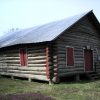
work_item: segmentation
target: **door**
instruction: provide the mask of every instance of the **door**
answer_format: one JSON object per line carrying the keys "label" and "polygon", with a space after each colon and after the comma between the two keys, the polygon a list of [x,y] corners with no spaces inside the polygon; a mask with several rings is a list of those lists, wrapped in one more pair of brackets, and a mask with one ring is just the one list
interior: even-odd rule
{"label": "door", "polygon": [[85,71],[92,71],[93,69],[93,52],[94,51],[90,50],[85,49],[84,52],[84,63]]}

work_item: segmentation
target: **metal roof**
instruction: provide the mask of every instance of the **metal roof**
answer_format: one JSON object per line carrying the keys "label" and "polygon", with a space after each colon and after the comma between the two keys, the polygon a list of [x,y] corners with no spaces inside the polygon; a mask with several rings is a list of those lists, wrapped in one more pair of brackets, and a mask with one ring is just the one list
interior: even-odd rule
{"label": "metal roof", "polygon": [[88,12],[84,12],[86,13],[81,14],[68,18],[58,21],[57,21],[43,25],[39,26],[37,26],[30,28],[16,31],[16,32],[9,33],[3,37],[0,38],[0,48],[9,46],[18,44],[33,43],[37,43],[42,42],[51,41],[55,39],[60,35],[61,35],[61,33],[70,27],[86,15],[90,12],[92,12],[90,11]]}

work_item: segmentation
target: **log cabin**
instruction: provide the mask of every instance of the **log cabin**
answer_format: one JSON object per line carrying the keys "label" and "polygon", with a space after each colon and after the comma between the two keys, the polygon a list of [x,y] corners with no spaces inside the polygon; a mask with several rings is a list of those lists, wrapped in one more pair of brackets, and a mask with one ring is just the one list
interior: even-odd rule
{"label": "log cabin", "polygon": [[78,79],[81,74],[85,74],[89,73],[100,72],[100,26],[99,22],[93,12],[94,11],[90,11],[78,15],[72,16],[72,17],[57,21],[47,24],[26,29],[20,30],[15,31],[17,32],[11,32],[4,36],[0,38],[0,75],[8,75],[12,77],[21,77],[28,78],[29,82],[31,79],[42,80],[50,82],[59,82],[60,77],[65,77],[71,75],[75,75],[77,79]]}

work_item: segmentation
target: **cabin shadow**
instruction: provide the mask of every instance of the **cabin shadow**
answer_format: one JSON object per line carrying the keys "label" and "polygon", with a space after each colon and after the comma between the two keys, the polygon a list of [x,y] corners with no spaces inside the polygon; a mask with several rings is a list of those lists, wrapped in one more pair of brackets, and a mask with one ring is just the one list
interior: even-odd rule
{"label": "cabin shadow", "polygon": [[80,80],[78,80],[77,82],[76,77],[75,75],[71,75],[66,77],[61,77],[60,79],[60,83],[64,83],[68,84],[71,83],[69,84],[78,83],[83,83],[81,84],[85,83],[89,83],[97,80],[93,80],[89,78],[86,74],[81,74],[80,76]]}
{"label": "cabin shadow", "polygon": [[[53,83],[56,84],[63,84],[61,83],[71,84],[80,83],[81,84],[93,82],[98,80],[93,80],[89,78],[86,74],[81,74],[80,76],[80,80],[78,81],[76,80],[76,76],[75,75],[71,75],[66,77],[62,77],[60,78],[60,82],[58,83]],[[28,78],[20,77],[15,77],[12,79],[12,77],[11,76],[3,75],[1,76],[0,77],[0,78],[4,78],[15,80],[26,81],[28,81]],[[31,82],[43,83],[44,84],[49,84],[49,82],[41,80],[33,79],[31,79]]]}
{"label": "cabin shadow", "polygon": [[[23,77],[19,77],[15,76],[13,78],[10,76],[6,75],[2,75],[1,77],[0,75],[0,78],[5,78],[14,80],[27,81],[28,81],[28,78]],[[35,82],[47,84],[49,83],[46,81],[34,79],[31,79],[31,82]]]}

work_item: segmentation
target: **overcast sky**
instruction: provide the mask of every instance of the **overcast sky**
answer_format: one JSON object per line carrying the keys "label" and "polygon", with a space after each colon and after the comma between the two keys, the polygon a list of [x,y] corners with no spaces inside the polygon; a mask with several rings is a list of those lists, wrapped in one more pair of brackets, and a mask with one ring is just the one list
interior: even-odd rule
{"label": "overcast sky", "polygon": [[19,28],[19,29],[31,27],[38,25],[44,24],[50,22],[61,19],[66,18],[70,16],[72,16],[86,11],[93,10],[100,23],[100,0],[0,0],[0,36],[2,35],[10,29],[13,28]]}

